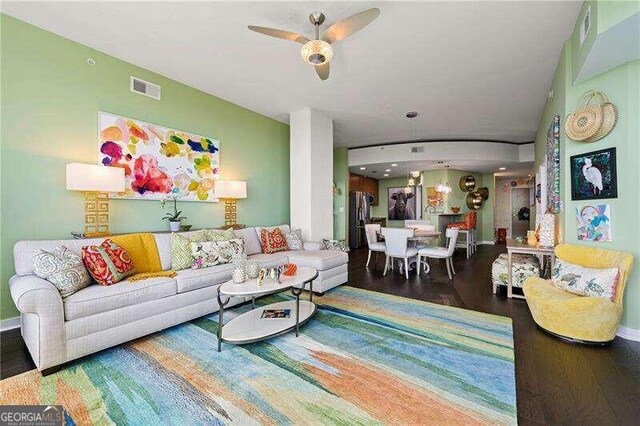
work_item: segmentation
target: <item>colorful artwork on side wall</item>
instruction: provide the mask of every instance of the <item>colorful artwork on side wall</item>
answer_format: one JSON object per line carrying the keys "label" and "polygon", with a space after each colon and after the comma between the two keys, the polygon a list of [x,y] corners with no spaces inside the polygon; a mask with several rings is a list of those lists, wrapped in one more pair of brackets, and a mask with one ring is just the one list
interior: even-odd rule
{"label": "colorful artwork on side wall", "polygon": [[436,187],[426,187],[427,195],[427,203],[428,207],[439,207],[443,206],[444,202],[444,198],[443,193],[436,191]]}
{"label": "colorful artwork on side wall", "polygon": [[173,196],[185,201],[217,201],[213,196],[215,184],[220,175],[220,142],[217,140],[136,120],[107,113],[99,112],[99,131],[98,164],[110,167],[122,167],[125,171],[125,192],[116,197],[149,200],[158,200]]}
{"label": "colorful artwork on side wall", "polygon": [[612,230],[610,205],[606,204],[595,204],[593,205],[577,206],[576,210],[577,232],[579,241],[597,241],[608,242],[612,241]]}
{"label": "colorful artwork on side wall", "polygon": [[546,158],[547,166],[546,170],[547,174],[546,178],[547,188],[547,211],[551,213],[559,213],[560,209],[560,121],[560,116],[555,115],[547,134],[547,151]]}
{"label": "colorful artwork on side wall", "polygon": [[616,147],[572,156],[570,159],[571,171],[571,184],[572,200],[585,200],[596,199],[617,198],[616,155]]}

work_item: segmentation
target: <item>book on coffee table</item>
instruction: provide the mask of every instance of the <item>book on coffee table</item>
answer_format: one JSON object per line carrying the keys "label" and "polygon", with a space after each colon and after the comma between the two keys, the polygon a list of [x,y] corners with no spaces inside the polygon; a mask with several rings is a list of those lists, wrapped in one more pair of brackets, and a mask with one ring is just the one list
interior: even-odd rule
{"label": "book on coffee table", "polygon": [[261,319],[287,318],[289,318],[291,310],[289,309],[266,309],[262,312]]}

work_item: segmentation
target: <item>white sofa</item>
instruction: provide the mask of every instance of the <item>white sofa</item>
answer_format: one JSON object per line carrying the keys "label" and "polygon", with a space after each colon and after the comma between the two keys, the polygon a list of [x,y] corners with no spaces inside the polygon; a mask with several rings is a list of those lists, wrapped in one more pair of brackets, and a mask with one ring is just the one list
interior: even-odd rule
{"label": "white sofa", "polygon": [[[15,274],[9,281],[11,295],[21,315],[21,333],[37,368],[45,374],[63,363],[217,311],[219,307],[216,298],[217,286],[231,278],[233,266],[227,264],[198,270],[180,270],[175,278],[154,278],[132,283],[125,281],[109,286],[91,285],[63,299],[57,289],[49,282],[33,274],[33,254],[36,249],[52,250],[62,244],[78,254],[84,245],[99,244],[103,239],[73,240],[19,241],[14,247]],[[243,238],[249,259],[257,259],[265,268],[287,262],[314,267],[320,274],[313,284],[313,291],[321,293],[348,281],[347,254],[339,251],[320,250],[320,243],[305,242],[305,251],[290,251],[271,254],[262,254],[255,227],[236,231],[237,235]],[[155,235],[163,270],[171,270],[171,234],[160,233]],[[280,228],[288,233],[289,227],[284,225]],[[232,302],[231,306],[244,301],[239,299]],[[186,237],[193,232],[185,232]]]}

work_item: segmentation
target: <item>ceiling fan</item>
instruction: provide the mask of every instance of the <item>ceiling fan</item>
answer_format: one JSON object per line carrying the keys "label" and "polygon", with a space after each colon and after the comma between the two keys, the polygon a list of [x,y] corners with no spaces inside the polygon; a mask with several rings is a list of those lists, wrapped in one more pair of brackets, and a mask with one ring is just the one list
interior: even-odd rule
{"label": "ceiling fan", "polygon": [[255,32],[274,37],[292,41],[303,44],[301,52],[302,59],[313,66],[321,80],[328,80],[330,69],[329,64],[333,56],[333,50],[330,44],[344,39],[364,28],[380,15],[380,11],[378,8],[371,8],[351,16],[330,26],[321,37],[319,36],[320,26],[325,22],[325,14],[318,12],[314,12],[309,15],[309,19],[315,28],[315,38],[311,39],[299,34],[287,31],[265,27],[249,25],[248,29]]}

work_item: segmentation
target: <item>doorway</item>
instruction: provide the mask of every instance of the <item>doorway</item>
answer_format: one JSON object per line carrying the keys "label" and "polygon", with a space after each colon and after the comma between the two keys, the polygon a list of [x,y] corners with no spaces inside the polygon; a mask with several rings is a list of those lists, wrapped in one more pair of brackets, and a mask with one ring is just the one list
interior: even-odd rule
{"label": "doorway", "polygon": [[527,231],[532,229],[532,222],[531,207],[533,203],[533,187],[519,187],[512,187],[510,191],[510,220],[509,235],[511,238],[522,237],[526,237]]}

